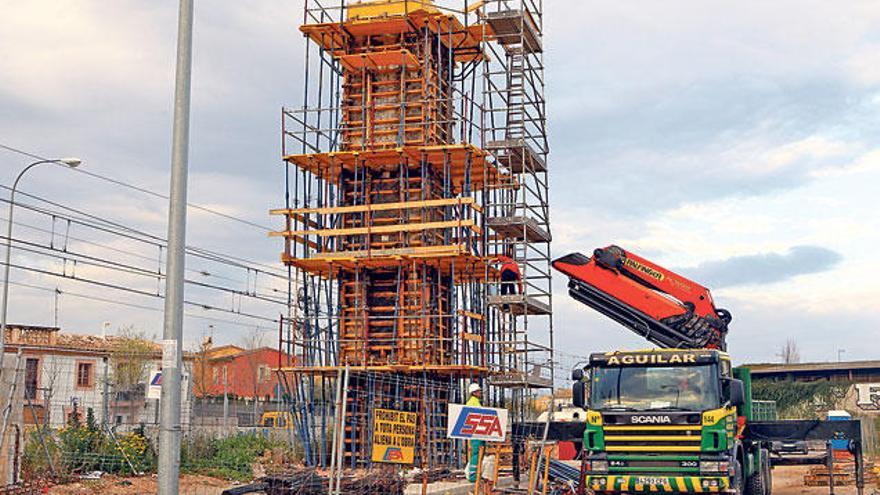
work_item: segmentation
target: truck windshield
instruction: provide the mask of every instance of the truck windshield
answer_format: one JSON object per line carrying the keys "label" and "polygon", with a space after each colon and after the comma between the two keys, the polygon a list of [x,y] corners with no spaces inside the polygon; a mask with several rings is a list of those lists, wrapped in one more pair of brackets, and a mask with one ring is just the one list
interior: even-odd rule
{"label": "truck windshield", "polygon": [[652,410],[677,410],[702,411],[720,407],[719,380],[716,367],[712,365],[699,365],[680,367],[633,367],[593,368],[590,399],[591,409],[602,410],[618,408],[625,410],[647,411]]}

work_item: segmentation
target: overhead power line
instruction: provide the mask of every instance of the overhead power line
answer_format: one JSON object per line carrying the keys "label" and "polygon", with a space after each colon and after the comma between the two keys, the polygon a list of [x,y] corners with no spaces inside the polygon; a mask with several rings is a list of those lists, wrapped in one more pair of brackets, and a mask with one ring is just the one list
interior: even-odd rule
{"label": "overhead power line", "polygon": [[[63,296],[67,296],[131,308],[161,313],[164,309],[155,307],[126,302],[117,300],[50,287],[41,286],[22,282],[10,281],[9,283],[12,285],[58,294]],[[183,314],[188,317],[249,328],[254,328],[265,331],[277,331],[277,328],[264,326],[257,324],[245,323],[233,320],[195,314],[187,312]]]}
{"label": "overhead power line", "polygon": [[[146,194],[153,197],[167,200],[168,196],[164,194],[136,185],[117,179],[79,168],[71,169],[71,170],[115,185]],[[269,232],[273,231],[273,228],[242,218],[215,210],[211,208],[189,202],[186,204],[190,208],[212,214],[233,221]],[[0,148],[15,153],[38,160],[47,160],[51,159],[40,155],[22,150],[2,143],[0,143]]]}
{"label": "overhead power line", "polygon": [[[17,201],[16,206],[48,215],[57,216],[106,233],[117,235],[165,249],[167,244],[164,237],[153,234],[71,207],[56,202],[44,197],[33,194],[17,191],[17,195],[37,200],[55,207],[79,215],[65,215],[60,212]],[[228,254],[193,246],[187,246],[187,253],[209,260],[218,261],[243,268],[247,268],[265,273],[287,281],[287,274],[282,270],[274,266]],[[5,198],[0,198],[0,202],[8,204],[9,200]],[[0,184],[0,188],[10,190],[8,186]]]}

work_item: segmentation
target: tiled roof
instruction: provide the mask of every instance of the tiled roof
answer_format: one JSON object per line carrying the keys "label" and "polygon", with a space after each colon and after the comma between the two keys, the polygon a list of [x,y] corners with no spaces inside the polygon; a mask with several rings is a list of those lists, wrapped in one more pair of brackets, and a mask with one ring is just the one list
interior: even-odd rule
{"label": "tiled roof", "polygon": [[[18,346],[29,348],[51,349],[61,351],[80,351],[87,354],[107,354],[118,351],[124,351],[126,344],[130,342],[128,338],[114,335],[104,336],[86,334],[64,333],[55,327],[43,327],[19,325],[9,325],[7,331],[7,345],[13,347]],[[149,341],[150,350],[157,359],[161,357],[162,349],[159,343]],[[185,353],[184,358],[190,357]]]}

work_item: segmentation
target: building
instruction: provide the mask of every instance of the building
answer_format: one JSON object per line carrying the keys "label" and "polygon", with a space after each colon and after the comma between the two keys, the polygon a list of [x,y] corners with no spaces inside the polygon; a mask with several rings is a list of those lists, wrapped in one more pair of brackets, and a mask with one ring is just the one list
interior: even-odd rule
{"label": "building", "polygon": [[743,366],[750,368],[752,376],[759,379],[805,381],[827,380],[865,383],[880,382],[880,361],[868,361],[781,364],[774,363],[756,364],[748,364]]}
{"label": "building", "polygon": [[[161,348],[157,343],[141,340],[137,341],[118,336],[103,336],[63,333],[56,327],[12,325],[7,328],[5,363],[9,363],[23,379],[23,387],[15,394],[20,397],[24,408],[23,421],[25,425],[46,424],[53,428],[62,427],[74,412],[84,421],[90,411],[97,422],[113,425],[158,425],[159,400],[155,393],[150,393],[149,381],[161,370]],[[182,406],[182,424],[187,425],[190,419],[191,403],[191,387],[189,379],[193,356],[184,356]]]}
{"label": "building", "polygon": [[750,368],[753,379],[761,380],[812,382],[823,380],[851,385],[841,405],[850,412],[870,416],[880,416],[880,360],[867,361],[781,364],[748,364],[743,366]]}
{"label": "building", "polygon": [[280,397],[277,375],[275,371],[280,365],[289,363],[286,355],[273,348],[265,347],[250,350],[231,345],[227,345],[205,350],[196,354],[196,359],[194,392],[197,397],[220,397],[225,395],[232,398],[273,400]]}

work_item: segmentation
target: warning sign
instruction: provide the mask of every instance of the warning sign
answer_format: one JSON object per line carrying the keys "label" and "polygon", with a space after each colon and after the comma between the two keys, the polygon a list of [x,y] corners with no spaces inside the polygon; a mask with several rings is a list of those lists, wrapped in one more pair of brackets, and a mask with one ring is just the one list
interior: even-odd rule
{"label": "warning sign", "polygon": [[379,462],[405,464],[413,464],[415,443],[417,427],[417,413],[383,409],[375,409],[374,414],[372,442],[372,462]]}

